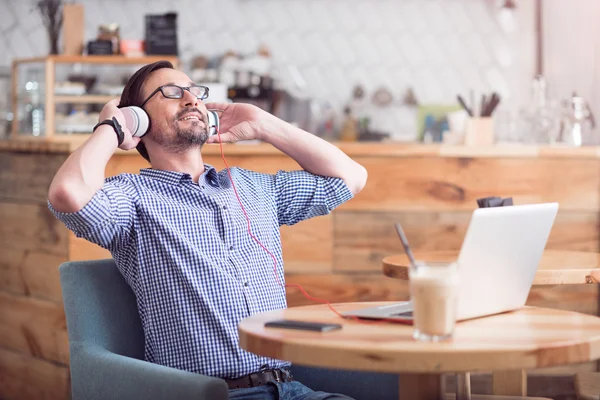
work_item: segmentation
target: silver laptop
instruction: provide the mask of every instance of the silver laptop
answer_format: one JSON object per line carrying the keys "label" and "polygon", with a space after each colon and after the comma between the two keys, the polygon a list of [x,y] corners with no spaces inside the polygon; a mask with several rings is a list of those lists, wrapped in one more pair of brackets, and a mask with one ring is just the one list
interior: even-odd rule
{"label": "silver laptop", "polygon": [[[460,279],[457,319],[463,320],[515,310],[524,306],[526,301],[558,210],[558,203],[537,204],[484,208],[477,208],[473,213],[457,260]],[[408,323],[412,322],[412,305],[410,301],[350,311],[341,314],[348,317],[352,316],[371,319],[390,319]]]}

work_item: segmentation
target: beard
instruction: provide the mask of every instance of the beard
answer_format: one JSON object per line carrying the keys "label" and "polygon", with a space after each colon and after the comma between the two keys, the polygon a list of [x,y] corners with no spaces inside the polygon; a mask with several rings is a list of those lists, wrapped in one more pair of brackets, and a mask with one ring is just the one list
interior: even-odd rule
{"label": "beard", "polygon": [[208,127],[206,123],[202,124],[201,121],[191,121],[185,122],[185,126],[181,126],[184,122],[180,121],[176,117],[169,125],[169,131],[174,132],[174,135],[165,135],[165,132],[157,132],[152,128],[149,136],[158,144],[162,146],[168,153],[181,153],[194,147],[200,148],[204,145],[208,138]]}

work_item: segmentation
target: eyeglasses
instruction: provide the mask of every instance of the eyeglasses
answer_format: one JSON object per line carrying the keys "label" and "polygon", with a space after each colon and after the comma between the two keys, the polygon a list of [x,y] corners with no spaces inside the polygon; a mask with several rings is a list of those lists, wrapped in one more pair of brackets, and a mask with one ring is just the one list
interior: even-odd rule
{"label": "eyeglasses", "polygon": [[198,99],[203,100],[207,98],[209,93],[209,88],[204,86],[197,85],[193,85],[189,87],[183,87],[171,84],[165,85],[159,87],[150,94],[146,100],[142,103],[140,107],[143,107],[156,93],[160,91],[165,98],[172,99],[181,99],[184,94],[184,90],[188,91]]}

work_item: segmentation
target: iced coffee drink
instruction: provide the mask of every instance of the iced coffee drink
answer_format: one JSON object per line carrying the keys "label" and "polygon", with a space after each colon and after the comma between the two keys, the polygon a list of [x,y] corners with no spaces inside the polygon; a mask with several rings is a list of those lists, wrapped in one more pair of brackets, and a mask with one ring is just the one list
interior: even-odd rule
{"label": "iced coffee drink", "polygon": [[451,338],[453,333],[456,320],[456,316],[459,285],[459,278],[456,263],[417,263],[418,268],[412,268],[410,272],[410,290],[413,307],[413,313],[414,335],[415,339],[426,341],[438,341]]}

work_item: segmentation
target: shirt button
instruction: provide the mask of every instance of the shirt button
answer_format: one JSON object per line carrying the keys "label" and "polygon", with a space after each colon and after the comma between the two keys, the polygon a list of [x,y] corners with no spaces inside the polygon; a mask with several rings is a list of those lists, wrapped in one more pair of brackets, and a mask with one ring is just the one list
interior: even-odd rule
{"label": "shirt button", "polygon": [[202,189],[205,189],[205,187],[206,186],[202,185]]}
{"label": "shirt button", "polygon": [[249,286],[249,283],[248,282],[244,282],[244,286],[247,287]]}
{"label": "shirt button", "polygon": [[226,210],[227,208],[227,206],[223,206],[223,209]]}
{"label": "shirt button", "polygon": [[230,252],[232,250],[234,250],[234,246],[233,245],[229,247]]}

